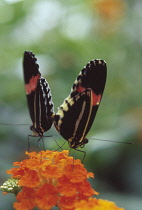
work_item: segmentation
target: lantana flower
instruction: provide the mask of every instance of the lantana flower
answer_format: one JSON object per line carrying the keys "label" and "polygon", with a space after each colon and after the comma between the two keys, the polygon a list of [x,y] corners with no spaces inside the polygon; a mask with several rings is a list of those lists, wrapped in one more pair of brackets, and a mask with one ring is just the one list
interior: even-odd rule
{"label": "lantana flower", "polygon": [[91,186],[87,179],[91,177],[93,178],[94,174],[86,170],[80,160],[76,160],[72,157],[68,155],[70,151],[64,150],[62,152],[54,151],[48,151],[42,151],[38,153],[34,152],[28,153],[27,151],[28,158],[20,162],[15,162],[14,165],[15,167],[10,170],[6,170],[8,174],[12,175],[12,178],[4,184],[1,188],[4,192],[11,193],[13,192],[16,196],[16,201],[13,206],[15,210],[31,210],[36,207],[41,210],[51,210],[55,205],[61,210],[89,210],[124,210],[119,208],[112,202],[106,201],[100,199],[92,198],[92,196],[99,194]]}

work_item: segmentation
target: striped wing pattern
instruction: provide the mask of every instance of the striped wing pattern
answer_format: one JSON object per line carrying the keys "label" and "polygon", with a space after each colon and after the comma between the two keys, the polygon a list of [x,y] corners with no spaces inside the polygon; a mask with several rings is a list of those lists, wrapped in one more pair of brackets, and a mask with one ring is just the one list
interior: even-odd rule
{"label": "striped wing pattern", "polygon": [[25,51],[24,56],[23,63],[24,77],[27,100],[29,111],[33,125],[31,126],[31,130],[36,134],[43,137],[43,133],[50,129],[52,125],[53,121],[53,117],[54,109],[51,95],[51,91],[48,83],[45,79],[41,77],[41,74],[39,70],[39,65],[37,64],[37,60],[32,52],[29,52]]}
{"label": "striped wing pattern", "polygon": [[55,116],[54,124],[59,133],[69,142],[70,147],[74,149],[87,143],[89,141],[85,138],[90,129],[92,125],[96,115],[103,93],[106,81],[106,76],[107,70],[105,61],[96,59],[91,61],[82,69],[82,70],[75,81],[70,94],[64,101],[62,105],[60,106],[58,111],[56,115]]}

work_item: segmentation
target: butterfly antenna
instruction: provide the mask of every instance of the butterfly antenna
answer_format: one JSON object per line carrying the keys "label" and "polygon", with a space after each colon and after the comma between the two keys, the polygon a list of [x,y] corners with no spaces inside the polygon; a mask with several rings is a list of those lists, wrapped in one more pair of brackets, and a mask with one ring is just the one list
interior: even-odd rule
{"label": "butterfly antenna", "polygon": [[106,140],[97,138],[93,138],[91,137],[90,139],[98,140],[99,141],[104,141],[117,143],[130,144],[134,144],[134,142],[124,142],[120,141]]}
{"label": "butterfly antenna", "polygon": [[15,124],[4,123],[0,123],[0,125],[4,125],[5,127],[5,125],[10,126],[17,126],[26,125],[24,126],[28,125],[29,126],[31,124],[21,124],[17,123],[19,124],[13,123]]}

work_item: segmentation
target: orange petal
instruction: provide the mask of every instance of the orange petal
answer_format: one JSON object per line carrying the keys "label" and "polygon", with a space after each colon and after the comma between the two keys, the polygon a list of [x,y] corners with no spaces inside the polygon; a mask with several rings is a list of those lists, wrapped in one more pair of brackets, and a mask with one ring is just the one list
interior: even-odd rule
{"label": "orange petal", "polygon": [[32,188],[38,187],[40,183],[40,180],[38,175],[36,171],[34,170],[30,170],[19,180],[18,184],[21,186],[24,186]]}
{"label": "orange petal", "polygon": [[15,210],[32,210],[34,207],[35,206],[32,200],[23,200],[23,201],[19,203],[17,202],[14,203],[13,206]]}
{"label": "orange petal", "polygon": [[44,170],[41,171],[41,175],[45,178],[57,178],[61,177],[63,173],[62,172],[62,168],[61,170],[58,166],[54,165],[49,165],[45,167]]}
{"label": "orange petal", "polygon": [[35,193],[34,189],[32,189],[27,187],[23,187],[21,191],[20,191],[16,197],[17,201],[21,202],[22,200],[33,199],[35,197]]}
{"label": "orange petal", "polygon": [[64,176],[59,179],[58,180],[57,187],[59,195],[66,196],[68,197],[69,195],[69,197],[76,196],[77,192],[77,189],[76,184],[70,182],[70,180],[65,176]]}
{"label": "orange petal", "polygon": [[64,210],[72,210],[73,209],[74,210],[74,206],[76,201],[76,197],[72,196],[74,197],[69,197],[64,196],[60,197],[58,205],[59,209]]}

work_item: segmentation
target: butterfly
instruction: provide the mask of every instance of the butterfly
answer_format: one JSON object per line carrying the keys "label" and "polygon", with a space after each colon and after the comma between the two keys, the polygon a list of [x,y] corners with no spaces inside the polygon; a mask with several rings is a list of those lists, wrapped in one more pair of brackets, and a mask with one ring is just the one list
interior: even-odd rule
{"label": "butterfly", "polygon": [[39,65],[37,64],[37,60],[32,52],[25,51],[23,63],[24,71],[25,88],[27,96],[27,100],[30,114],[33,124],[31,127],[32,131],[40,136],[43,136],[43,133],[50,129],[53,122],[55,127],[60,134],[64,139],[68,141],[70,147],[74,149],[84,146],[89,141],[86,137],[92,125],[96,115],[98,108],[100,104],[103,93],[105,86],[106,81],[107,69],[105,61],[97,59],[91,61],[83,68],[75,81],[70,94],[59,108],[56,114],[54,112],[54,106],[52,101],[51,92],[48,84],[46,80],[41,77],[41,73],[39,71]]}
{"label": "butterfly", "polygon": [[41,74],[39,70],[39,65],[37,64],[37,60],[35,56],[32,52],[28,51],[24,51],[23,66],[23,71],[24,75],[25,89],[27,98],[27,102],[31,119],[33,124],[30,128],[34,133],[34,134],[39,136],[42,137],[44,132],[45,132],[51,128],[53,121],[54,109],[54,105],[52,101],[51,91],[48,83],[45,78],[41,77]]}
{"label": "butterfly", "polygon": [[71,148],[75,149],[79,147],[83,147],[89,141],[86,137],[92,125],[96,115],[99,106],[101,101],[105,86],[106,81],[107,71],[106,62],[102,60],[96,59],[91,61],[83,68],[75,81],[70,94],[64,101],[62,105],[58,108],[58,112],[54,115],[54,123],[55,127],[62,137],[67,140]]}

